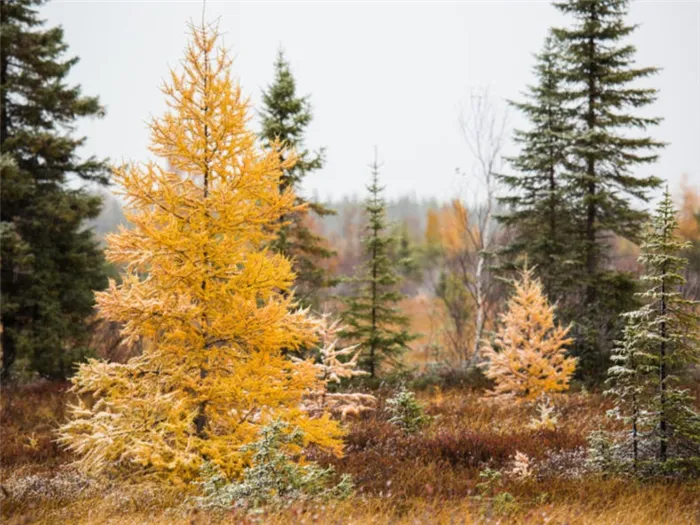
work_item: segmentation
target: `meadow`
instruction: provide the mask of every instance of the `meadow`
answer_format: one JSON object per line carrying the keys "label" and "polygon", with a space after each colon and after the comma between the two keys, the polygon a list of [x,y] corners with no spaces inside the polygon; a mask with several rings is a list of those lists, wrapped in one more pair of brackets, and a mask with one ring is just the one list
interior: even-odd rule
{"label": "meadow", "polygon": [[[392,388],[378,389],[379,408],[369,415],[349,422],[344,457],[337,459],[321,455],[311,458],[324,465],[333,464],[338,474],[351,474],[355,485],[354,494],[342,501],[295,503],[283,509],[268,509],[255,514],[241,510],[211,511],[196,509],[185,502],[192,491],[186,487],[126,484],[119,480],[89,478],[71,466],[72,456],[56,445],[54,431],[64,418],[65,404],[72,398],[66,386],[49,383],[22,387],[2,398],[2,519],[7,525],[68,523],[75,524],[190,524],[229,523],[419,524],[678,525],[700,523],[700,483],[659,479],[644,481],[603,473],[590,462],[588,436],[600,428],[613,432],[619,429],[615,421],[603,416],[611,405],[598,394],[580,391],[562,396],[555,401],[558,421],[554,429],[532,430],[533,405],[522,403],[502,403],[484,396],[484,391],[452,380],[454,384],[425,386],[417,395],[431,422],[417,434],[406,435],[389,422],[383,405]],[[528,456],[527,474],[517,473],[513,461],[518,452]]]}

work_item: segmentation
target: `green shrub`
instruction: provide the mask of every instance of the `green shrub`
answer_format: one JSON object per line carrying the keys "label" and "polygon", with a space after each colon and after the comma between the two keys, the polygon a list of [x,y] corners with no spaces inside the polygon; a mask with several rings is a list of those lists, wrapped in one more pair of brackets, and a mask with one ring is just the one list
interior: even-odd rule
{"label": "green shrub", "polygon": [[206,462],[202,468],[202,482],[198,482],[204,495],[195,499],[196,506],[209,509],[239,507],[254,509],[265,506],[284,507],[296,501],[339,499],[348,497],[352,492],[352,484],[350,476],[344,474],[336,485],[331,484],[334,473],[333,467],[323,468],[314,463],[301,465],[292,460],[283,450],[289,444],[301,445],[303,434],[298,428],[289,433],[287,424],[277,420],[261,430],[259,440],[246,446],[244,450],[252,451],[252,466],[245,468],[241,481],[229,482],[215,465]]}
{"label": "green shrub", "polygon": [[424,412],[422,405],[416,399],[414,393],[402,387],[394,396],[387,400],[387,410],[391,416],[389,422],[398,426],[406,433],[411,434],[416,432],[426,425],[427,425],[430,419]]}

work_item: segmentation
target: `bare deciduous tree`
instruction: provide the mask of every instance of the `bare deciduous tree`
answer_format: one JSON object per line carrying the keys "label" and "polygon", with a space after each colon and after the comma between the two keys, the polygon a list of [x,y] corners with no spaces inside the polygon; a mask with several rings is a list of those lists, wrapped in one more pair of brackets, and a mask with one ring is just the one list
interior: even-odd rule
{"label": "bare deciduous tree", "polygon": [[462,230],[468,238],[470,248],[465,255],[466,259],[463,265],[463,273],[464,283],[472,296],[475,306],[473,347],[468,364],[476,364],[479,360],[479,349],[487,316],[492,313],[495,303],[493,296],[498,287],[489,268],[489,262],[492,255],[497,229],[494,219],[496,203],[497,181],[496,176],[502,165],[502,151],[506,136],[507,120],[507,111],[498,111],[491,98],[488,89],[484,88],[471,89],[468,109],[461,111],[459,122],[462,133],[472,158],[471,175],[469,179],[472,196],[472,202],[467,216],[469,222]]}

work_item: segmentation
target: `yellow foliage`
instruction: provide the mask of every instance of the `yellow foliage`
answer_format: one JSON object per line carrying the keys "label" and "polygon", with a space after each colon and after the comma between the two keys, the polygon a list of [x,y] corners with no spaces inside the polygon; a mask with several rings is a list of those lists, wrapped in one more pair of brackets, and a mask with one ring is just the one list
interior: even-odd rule
{"label": "yellow foliage", "polygon": [[477,246],[481,241],[479,230],[476,226],[470,223],[469,212],[461,201],[454,199],[450,204],[442,207],[440,211],[439,224],[441,242],[445,250],[448,257],[467,252],[479,251]]}
{"label": "yellow foliage", "polygon": [[230,75],[231,60],[225,50],[216,48],[217,29],[193,26],[181,73],[173,70],[164,90],[169,110],[151,123],[151,151],[163,160],[167,170],[153,162],[115,169],[114,180],[122,186],[132,226],[108,237],[108,259],[127,268],[120,285],[112,281],[107,291],[96,295],[102,317],[122,323],[127,341],[145,340],[144,353],[122,364],[91,361],[81,367],[74,379],[74,389],[80,393],[92,393],[97,400],[92,406],[82,402],[73,408],[72,420],[61,429],[61,441],[80,455],[79,465],[90,470],[138,465],[147,473],[177,481],[195,478],[204,458],[218,465],[230,478],[239,475],[249,458],[240,447],[255,440],[260,427],[277,418],[302,429],[308,442],[340,455],[342,429],[325,414],[314,418],[300,408],[305,393],[322,387],[314,367],[308,362],[293,363],[281,352],[314,342],[314,324],[287,293],[294,280],[289,260],[264,249],[280,227],[280,217],[294,210],[294,193],[279,191],[280,175],[296,161],[293,154],[283,156],[279,145],[264,153],[258,148],[255,135],[248,127],[249,104]]}
{"label": "yellow foliage", "polygon": [[441,242],[439,217],[437,211],[433,209],[429,209],[427,212],[426,219],[425,242],[428,247],[434,248],[440,246]]}
{"label": "yellow foliage", "polygon": [[496,382],[495,395],[513,395],[532,400],[547,392],[560,392],[568,389],[570,379],[575,369],[577,359],[565,356],[565,346],[573,341],[567,337],[570,327],[556,326],[554,320],[554,307],[548,303],[539,280],[533,277],[532,270],[526,269],[522,272],[520,281],[515,283],[515,292],[507,304],[507,311],[500,316],[501,324],[493,343],[486,340],[482,355],[489,360],[484,364],[486,376]]}

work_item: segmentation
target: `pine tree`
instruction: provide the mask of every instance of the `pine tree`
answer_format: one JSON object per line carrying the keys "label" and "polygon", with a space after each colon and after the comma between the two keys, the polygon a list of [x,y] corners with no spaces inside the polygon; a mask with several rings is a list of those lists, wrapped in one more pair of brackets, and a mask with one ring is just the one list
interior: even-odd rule
{"label": "pine tree", "polygon": [[299,194],[299,187],[306,175],[323,167],[324,161],[324,150],[313,153],[304,148],[304,134],[312,118],[311,107],[307,96],[301,97],[296,94],[296,83],[283,52],[279,51],[275,66],[275,80],[263,94],[262,125],[261,137],[265,146],[269,147],[278,141],[291,151],[296,149],[297,163],[285,169],[280,182],[280,190],[284,191],[290,187],[297,191],[296,203],[297,209],[282,216],[280,220],[283,224],[273,244],[274,248],[292,261],[296,276],[296,294],[303,304],[318,306],[318,290],[333,285],[334,281],[321,263],[333,256],[333,251],[328,249],[323,239],[309,227],[307,219],[310,212],[322,217],[336,213],[318,202],[308,201]]}
{"label": "pine tree", "polygon": [[614,365],[609,370],[612,393],[621,416],[632,428],[632,438],[635,467],[640,459],[639,443],[650,434],[655,439],[657,459],[663,463],[670,459],[671,453],[692,452],[697,460],[700,456],[700,416],[693,409],[694,401],[689,391],[678,386],[678,375],[692,364],[700,363],[700,316],[697,311],[698,303],[684,298],[680,290],[685,281],[682,273],[688,261],[681,255],[687,244],[679,239],[676,212],[670,195],[667,189],[644,236],[639,259],[646,269],[641,279],[647,289],[639,294],[644,302],[642,307],[625,315],[627,323],[623,339],[616,348],[612,358]]}
{"label": "pine tree", "polygon": [[375,153],[375,160],[371,166],[372,182],[367,188],[370,194],[365,204],[368,223],[363,241],[366,261],[356,276],[348,281],[354,286],[353,294],[343,299],[346,309],[342,314],[341,319],[345,326],[340,336],[352,343],[360,345],[363,351],[361,366],[370,373],[371,378],[376,376],[382,363],[388,361],[395,365],[403,352],[408,349],[408,343],[416,338],[406,330],[410,320],[399,311],[397,304],[403,297],[397,288],[400,280],[396,267],[390,256],[394,238],[387,233],[386,203],[382,195],[383,188],[379,184],[379,167]]}
{"label": "pine tree", "polygon": [[604,237],[614,234],[635,240],[647,214],[631,205],[630,197],[646,201],[648,190],[658,187],[660,180],[652,176],[638,176],[634,170],[657,160],[657,151],[664,145],[645,134],[647,129],[659,123],[660,119],[643,116],[636,112],[655,102],[657,91],[652,88],[639,87],[637,83],[659,71],[654,67],[636,67],[634,61],[635,47],[623,42],[636,28],[625,23],[628,0],[570,0],[555,3],[557,9],[575,19],[572,27],[552,30],[562,46],[564,93],[574,111],[575,129],[571,139],[568,171],[572,186],[571,197],[575,214],[575,234],[570,241],[579,254],[582,289],[578,307],[568,317],[575,320],[576,344],[573,352],[580,357],[580,370],[590,378],[597,377],[607,369],[609,348],[619,332],[616,325],[608,322],[630,307],[631,296],[634,292],[630,276],[604,270],[607,243]]}
{"label": "pine tree", "polygon": [[486,376],[496,382],[494,395],[513,395],[532,400],[545,393],[566,391],[569,387],[569,383],[576,366],[576,359],[566,356],[566,346],[573,341],[567,337],[570,327],[557,326],[554,321],[555,307],[549,304],[544,294],[541,282],[533,276],[532,269],[525,268],[521,273],[520,280],[515,283],[514,293],[507,303],[507,311],[500,316],[500,326],[493,342],[486,341],[483,350],[483,355],[487,360],[483,365]]}
{"label": "pine tree", "polygon": [[151,151],[172,166],[171,170],[153,162],[116,169],[114,177],[123,186],[132,229],[121,229],[107,238],[109,259],[128,268],[119,286],[112,280],[108,290],[97,295],[101,316],[122,323],[125,340],[144,339],[144,353],[122,364],[91,361],[81,367],[73,380],[76,393],[92,393],[98,402],[73,406],[72,420],[61,429],[61,441],[80,456],[80,466],[90,469],[141,467],[141,472],[183,481],[197,476],[205,459],[219,468],[229,477],[239,476],[250,458],[244,446],[254,441],[260,429],[276,419],[304,433],[306,442],[340,453],[340,429],[326,414],[315,418],[302,411],[303,395],[320,387],[315,368],[309,363],[292,363],[281,350],[314,343],[314,324],[286,292],[294,284],[290,261],[267,249],[282,216],[293,208],[295,196],[291,188],[279,192],[280,177],[296,161],[276,144],[260,153],[254,133],[246,128],[249,107],[230,75],[231,62],[225,49],[216,48],[218,33],[215,27],[192,27],[192,40],[186,51],[182,73],[174,71],[164,89],[170,110],[151,124]]}
{"label": "pine tree", "polygon": [[66,79],[78,59],[66,57],[68,47],[63,40],[63,31],[60,27],[46,28],[38,13],[42,0],[1,1],[0,5],[2,52],[0,59],[0,147],[3,155],[0,212],[2,254],[1,258],[3,379],[20,374],[20,369],[52,378],[64,378],[72,373],[73,364],[88,354],[87,342],[89,334],[86,319],[93,314],[95,290],[107,286],[103,254],[90,229],[85,228],[85,222],[98,216],[102,200],[74,182],[106,184],[108,180],[107,164],[92,157],[82,160],[77,153],[86,140],[74,135],[75,122],[82,117],[101,117],[105,113],[97,98],[84,96],[79,86],[67,86]]}
{"label": "pine tree", "polygon": [[525,253],[529,263],[534,265],[541,276],[545,292],[551,301],[557,300],[572,283],[571,238],[571,210],[568,203],[567,157],[569,141],[573,130],[572,120],[573,112],[567,105],[567,97],[563,91],[563,74],[556,40],[549,35],[541,53],[537,55],[537,63],[534,69],[538,84],[528,87],[525,102],[511,102],[529,121],[529,130],[515,130],[515,142],[522,146],[519,155],[509,159],[517,173],[513,175],[502,175],[498,178],[513,192],[499,201],[507,206],[507,213],[498,217],[502,223],[517,230],[515,238],[504,251],[513,258]]}

